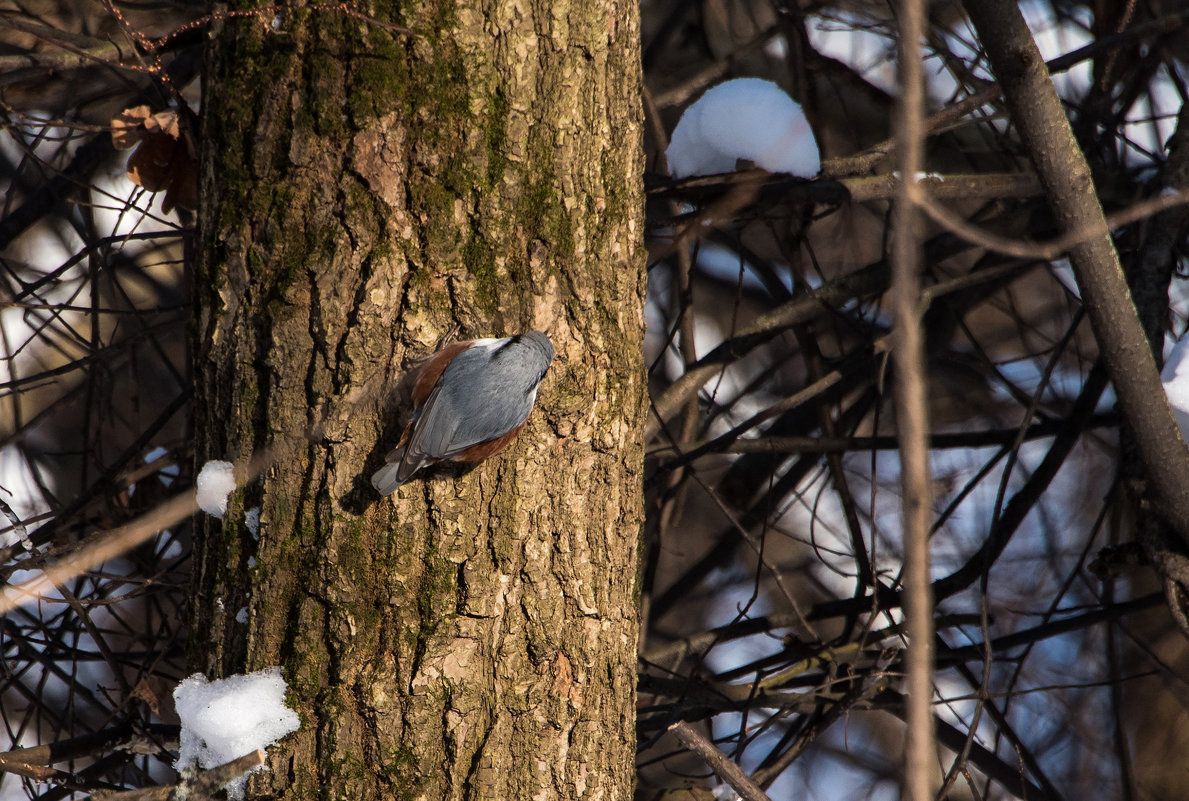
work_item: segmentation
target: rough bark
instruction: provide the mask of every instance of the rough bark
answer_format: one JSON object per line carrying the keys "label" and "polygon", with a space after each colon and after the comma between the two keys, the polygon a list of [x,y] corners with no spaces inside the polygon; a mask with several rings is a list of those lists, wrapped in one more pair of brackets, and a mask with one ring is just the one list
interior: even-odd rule
{"label": "rough bark", "polygon": [[[637,6],[620,0],[575,3],[457,5],[445,2],[368,9],[368,15],[411,29],[410,36],[334,10],[226,20],[209,47],[203,110],[200,228],[195,284],[196,453],[246,464],[253,453],[270,452],[271,467],[234,497],[225,520],[202,520],[196,551],[192,663],[212,676],[281,663],[303,724],[249,787],[257,794],[295,798],[630,798],[634,755],[635,597],[645,389],[642,367],[641,161]],[[401,432],[394,390],[401,372],[449,336],[503,335],[531,328],[547,329],[559,354],[526,429],[510,449],[472,470],[436,469],[384,500],[366,480]],[[245,531],[245,509],[260,507],[258,540]]]}

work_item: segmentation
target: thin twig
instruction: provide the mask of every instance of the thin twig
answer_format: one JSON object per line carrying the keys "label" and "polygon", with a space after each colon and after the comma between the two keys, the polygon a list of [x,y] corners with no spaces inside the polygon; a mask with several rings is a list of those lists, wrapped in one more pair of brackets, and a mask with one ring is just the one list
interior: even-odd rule
{"label": "thin twig", "polygon": [[[69,557],[46,569],[41,576],[23,584],[8,587],[0,597],[0,616],[5,615],[17,607],[50,593],[53,589],[150,539],[161,531],[178,523],[198,511],[195,491],[191,490],[174,497],[128,524],[111,530],[95,537],[91,542]],[[271,462],[271,450],[254,456],[247,468],[245,476],[239,487],[257,475]]]}
{"label": "thin twig", "polygon": [[1017,3],[1012,0],[966,0],[966,9],[985,49],[1025,145],[1028,150],[1059,224],[1068,232],[1098,231],[1070,248],[1070,259],[1101,353],[1144,466],[1160,512],[1185,544],[1189,544],[1189,451],[1173,416],[1147,337],[1132,298],[1100,204],[1089,165],[1078,144],[1036,44]]}
{"label": "thin twig", "polygon": [[683,720],[670,725],[668,730],[683,745],[702,758],[713,771],[717,775],[734,789],[744,801],[772,801],[765,792],[756,785],[738,765],[729,759],[710,742]]}
{"label": "thin twig", "polygon": [[893,211],[894,236],[892,254],[891,308],[894,316],[893,353],[896,370],[894,389],[897,430],[900,440],[904,574],[903,605],[908,636],[907,671],[907,742],[905,756],[905,797],[910,801],[932,801],[938,784],[933,701],[933,598],[930,590],[929,537],[932,525],[932,479],[928,448],[928,408],[920,277],[922,257],[922,235],[916,199],[924,192],[919,183],[924,157],[924,86],[920,47],[924,32],[924,12],[921,0],[905,0],[899,7],[899,54],[901,95],[898,107],[896,133],[899,169],[901,177]]}
{"label": "thin twig", "polygon": [[1189,204],[1189,193],[1166,192],[1107,216],[1103,220],[1066,233],[1046,243],[1029,243],[995,234],[972,224],[939,203],[928,192],[917,195],[918,206],[933,220],[960,237],[989,250],[1021,258],[1045,260],[1053,260],[1079,244],[1172,208]]}

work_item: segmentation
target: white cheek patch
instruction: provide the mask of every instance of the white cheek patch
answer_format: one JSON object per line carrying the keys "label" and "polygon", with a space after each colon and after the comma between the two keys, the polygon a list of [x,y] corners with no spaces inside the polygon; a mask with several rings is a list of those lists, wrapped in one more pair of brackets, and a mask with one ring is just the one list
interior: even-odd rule
{"label": "white cheek patch", "polygon": [[508,342],[511,338],[483,338],[474,340],[469,349],[477,349],[490,351],[494,351],[504,344]]}

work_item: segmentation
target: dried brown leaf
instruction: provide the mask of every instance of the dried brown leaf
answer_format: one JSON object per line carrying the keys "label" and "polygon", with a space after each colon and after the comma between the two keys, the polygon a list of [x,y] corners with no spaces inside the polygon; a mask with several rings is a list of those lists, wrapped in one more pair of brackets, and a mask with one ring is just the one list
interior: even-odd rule
{"label": "dried brown leaf", "polygon": [[146,104],[124,110],[111,119],[113,146],[118,150],[127,150],[136,146],[144,136],[145,122],[151,117],[150,110]]}
{"label": "dried brown leaf", "polygon": [[144,126],[147,131],[159,131],[175,139],[180,138],[180,126],[177,112],[172,110],[165,110],[152,115],[144,121]]}
{"label": "dried brown leaf", "polygon": [[153,713],[155,715],[160,716],[160,706],[158,697],[146,680],[142,678],[133,689],[130,695],[130,698],[139,700],[145,703]]}
{"label": "dried brown leaf", "polygon": [[[194,159],[187,155],[175,161],[172,167],[170,181],[164,198],[162,202],[162,208],[165,213],[169,213],[175,206],[193,210],[197,208],[197,165]],[[179,147],[177,153],[185,153],[185,148]]]}
{"label": "dried brown leaf", "polygon": [[178,146],[177,140],[159,132],[146,132],[140,147],[128,158],[127,173],[130,180],[152,192],[162,191],[168,187],[170,173],[170,166],[174,158],[174,153]]}
{"label": "dried brown leaf", "polygon": [[[127,166],[127,176],[134,183],[152,192],[166,192],[162,202],[163,212],[168,213],[175,207],[194,209],[197,204],[197,165],[187,141],[157,129],[145,130],[141,145],[129,158]],[[176,120],[171,126],[177,129]]]}

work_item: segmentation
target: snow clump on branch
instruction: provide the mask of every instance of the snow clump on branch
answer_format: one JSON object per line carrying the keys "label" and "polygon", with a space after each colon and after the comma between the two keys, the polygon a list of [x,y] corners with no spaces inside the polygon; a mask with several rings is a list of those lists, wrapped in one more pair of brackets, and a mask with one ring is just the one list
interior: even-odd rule
{"label": "snow clump on branch", "polygon": [[671,177],[675,178],[733,172],[739,160],[750,161],[772,173],[787,173],[798,177],[812,178],[820,172],[820,153],[813,133],[799,104],[774,82],[756,78],[740,78],[721,83],[708,90],[684,112],[677,125],[666,153]]}
{"label": "snow clump on branch", "polygon": [[[300,727],[297,713],[285,705],[284,697],[287,687],[278,666],[245,675],[234,675],[222,680],[209,681],[199,672],[180,682],[173,695],[181,724],[180,749],[175,768],[181,770],[196,762],[205,769],[223,765],[258,749],[262,750]],[[230,801],[240,801],[244,795],[246,775],[234,780],[226,786]]]}

